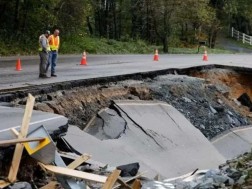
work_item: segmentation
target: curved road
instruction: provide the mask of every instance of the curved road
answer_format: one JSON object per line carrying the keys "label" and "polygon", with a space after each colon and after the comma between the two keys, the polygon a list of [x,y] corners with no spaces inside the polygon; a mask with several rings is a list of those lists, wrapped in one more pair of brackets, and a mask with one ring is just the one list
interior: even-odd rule
{"label": "curved road", "polygon": [[153,61],[153,55],[87,55],[87,66],[80,66],[81,55],[60,55],[56,69],[58,77],[56,78],[50,78],[44,79],[38,78],[39,60],[37,56],[21,57],[22,71],[16,71],[15,68],[17,57],[12,57],[0,58],[0,90],[17,88],[22,87],[45,84],[75,80],[95,78],[120,75],[152,71],[173,68],[185,68],[202,65],[218,64],[223,65],[238,66],[252,68],[252,55],[246,54],[241,54],[237,55],[233,54],[228,54],[222,55],[212,54],[208,54],[209,62],[202,61],[202,55],[186,55],[175,54],[171,55],[160,55],[158,63]]}

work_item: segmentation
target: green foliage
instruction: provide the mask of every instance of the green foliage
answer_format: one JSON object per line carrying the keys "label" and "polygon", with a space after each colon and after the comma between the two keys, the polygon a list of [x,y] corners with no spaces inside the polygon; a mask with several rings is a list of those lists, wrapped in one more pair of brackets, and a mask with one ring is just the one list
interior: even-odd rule
{"label": "green foliage", "polygon": [[62,40],[61,51],[65,53],[74,53],[86,49],[93,53],[142,53],[149,52],[150,47],[147,44],[162,46],[163,52],[176,53],[181,50],[170,48],[192,47],[201,40],[208,40],[210,48],[214,48],[216,39],[219,31],[227,24],[227,27],[234,26],[239,30],[248,34],[252,34],[252,1],[248,0],[160,0],[153,1],[149,0],[44,0],[1,0],[0,3],[0,38],[1,54],[37,53],[37,46],[38,36],[47,29],[53,30],[59,27]]}
{"label": "green foliage", "polygon": [[135,42],[123,42],[114,40],[110,40],[103,38],[96,38],[84,36],[71,36],[60,41],[64,41],[61,46],[60,52],[63,53],[80,53],[84,51],[84,50],[88,52],[88,53],[101,54],[119,54],[138,53],[142,54],[146,53],[150,53],[157,47],[153,46],[147,45],[145,41],[139,40]]}

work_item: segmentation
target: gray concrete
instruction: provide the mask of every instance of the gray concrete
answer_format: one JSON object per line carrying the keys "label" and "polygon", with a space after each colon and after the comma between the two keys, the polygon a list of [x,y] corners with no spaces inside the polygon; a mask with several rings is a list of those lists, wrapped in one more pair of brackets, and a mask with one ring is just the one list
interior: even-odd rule
{"label": "gray concrete", "polygon": [[238,54],[240,55],[230,54],[221,55],[215,54],[208,54],[209,62],[203,62],[202,60],[203,54],[185,55],[186,54],[177,55],[171,54],[173,55],[160,55],[160,62],[153,62],[153,55],[87,55],[88,66],[80,66],[81,55],[60,55],[56,69],[58,77],[57,78],[41,79],[38,78],[39,70],[39,61],[38,56],[32,57],[21,57],[22,71],[15,71],[15,66],[17,57],[0,57],[0,90],[7,89],[52,83],[74,80],[102,77],[120,75],[132,73],[146,72],[171,68],[186,68],[194,66],[216,64],[235,66],[246,67],[252,68],[252,56],[249,54]]}
{"label": "gray concrete", "polygon": [[[0,106],[0,118],[1,122],[0,127],[0,140],[13,139],[17,137],[10,131],[10,128],[14,128],[18,130],[19,130],[22,123],[22,121],[24,113],[24,109],[18,108],[12,108],[8,107]],[[33,131],[42,125],[46,128],[49,133],[51,133],[55,130],[56,130],[61,126],[65,125],[68,123],[68,119],[63,116],[50,113],[47,113],[39,111],[33,111],[32,116],[29,127],[29,133]]]}
{"label": "gray concrete", "polygon": [[[179,176],[193,171],[197,168],[201,169],[216,168],[225,161],[225,160],[207,139],[203,135],[200,131],[193,126],[181,113],[171,106],[165,103],[146,102],[138,101],[135,102],[129,101],[125,102],[116,102],[116,106],[127,123],[125,130],[120,135],[119,139],[110,139],[102,141],[86,133],[80,131],[78,128],[72,127],[64,138],[73,148],[81,153],[87,153],[92,155],[92,159],[106,163],[112,166],[117,166],[130,163],[140,162],[140,171],[147,171],[146,176],[153,177],[158,174],[166,178]],[[107,135],[114,132],[120,132],[121,129],[108,132],[109,128],[104,128]],[[112,125],[107,122],[106,127]],[[109,121],[109,118],[104,121]]]}
{"label": "gray concrete", "polygon": [[236,128],[228,132],[224,133],[219,136],[218,136],[211,140],[212,143],[221,154],[228,160],[232,159],[246,152],[250,152],[251,151],[252,143],[252,128],[250,127],[239,127],[241,128]]}

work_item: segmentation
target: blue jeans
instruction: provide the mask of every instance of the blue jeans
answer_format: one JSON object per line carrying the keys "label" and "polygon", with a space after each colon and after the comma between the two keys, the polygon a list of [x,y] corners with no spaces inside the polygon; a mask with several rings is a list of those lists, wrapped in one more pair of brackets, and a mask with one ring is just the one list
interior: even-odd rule
{"label": "blue jeans", "polygon": [[46,69],[48,71],[50,65],[51,67],[51,75],[54,74],[55,74],[55,69],[57,61],[58,52],[56,51],[50,51],[49,54],[49,58],[48,63]]}

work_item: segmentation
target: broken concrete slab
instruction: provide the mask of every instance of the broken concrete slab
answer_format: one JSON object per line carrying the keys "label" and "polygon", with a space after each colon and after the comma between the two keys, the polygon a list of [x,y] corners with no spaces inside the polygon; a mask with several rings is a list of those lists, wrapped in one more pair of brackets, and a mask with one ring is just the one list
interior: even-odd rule
{"label": "broken concrete slab", "polygon": [[247,126],[245,127],[241,127],[235,128],[216,137],[211,140],[212,143],[221,154],[228,160],[236,157],[246,152],[250,152],[251,151],[252,139],[252,128],[251,126]]}
{"label": "broken concrete slab", "polygon": [[[122,145],[113,140],[109,141],[101,141],[93,136],[85,132],[84,132],[77,127],[75,126],[70,126],[66,135],[66,136],[63,137],[68,144],[78,152],[81,154],[84,153],[92,154],[92,158],[93,160],[105,163],[115,167],[121,165],[135,162],[139,162],[139,158],[137,156],[133,156],[123,149]],[[150,172],[155,172],[154,170],[149,167],[143,162],[140,167],[140,171],[143,170],[150,170]]]}
{"label": "broken concrete slab", "polygon": [[[96,125],[90,124],[90,128],[85,131],[92,130],[92,134],[97,138],[81,132],[79,129],[72,127],[64,138],[74,149],[81,153],[87,153],[92,154],[93,159],[99,161],[106,163],[112,166],[117,166],[135,162],[139,162],[140,166],[140,172],[144,171],[148,171],[147,176],[153,178],[156,174],[160,174],[161,176],[166,178],[179,176],[192,171],[197,168],[202,169],[213,168],[217,168],[219,164],[223,163],[225,160],[209,141],[205,138],[201,132],[197,129],[179,112],[173,107],[165,103],[157,102],[129,101],[116,101],[112,108],[114,112],[110,109],[98,115],[106,119],[102,125],[97,125],[103,128],[97,128],[89,129]],[[124,120],[125,124],[121,129],[115,130],[105,127],[110,127],[109,119],[118,120]],[[95,130],[97,130],[98,136],[95,135]],[[112,118],[108,118],[110,114]],[[116,136],[116,140],[112,138]],[[109,134],[112,130],[112,135]],[[113,118],[116,116],[120,118]]]}
{"label": "broken concrete slab", "polygon": [[[24,109],[10,107],[0,106],[0,117],[1,121],[0,132],[0,139],[3,140],[15,139],[16,137],[10,130],[10,128],[14,128],[18,130],[19,131],[21,125],[24,112]],[[29,133],[36,129],[42,125],[44,126],[49,134],[51,134],[58,130],[62,126],[66,126],[66,128],[68,124],[68,120],[66,117],[59,115],[51,113],[47,113],[39,111],[33,111],[33,113],[29,127]]]}

